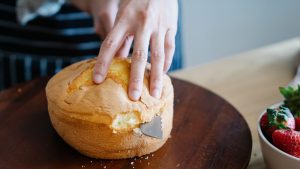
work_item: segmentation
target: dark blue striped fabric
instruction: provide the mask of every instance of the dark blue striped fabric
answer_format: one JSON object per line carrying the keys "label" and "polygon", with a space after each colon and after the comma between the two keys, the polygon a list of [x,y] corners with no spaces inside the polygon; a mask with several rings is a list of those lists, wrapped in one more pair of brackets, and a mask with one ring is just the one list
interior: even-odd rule
{"label": "dark blue striped fabric", "polygon": [[[100,38],[95,34],[91,17],[85,13],[80,11],[71,5],[64,5],[58,14],[47,18],[39,17],[30,22],[26,26],[22,26],[17,23],[16,18],[15,1],[0,0],[0,90],[19,83],[39,77],[53,75],[64,67],[72,63],[88,58],[95,57],[98,53],[101,42]],[[176,49],[173,62],[171,68],[173,71],[182,67],[181,34],[181,18],[179,18],[179,27],[176,39]]]}

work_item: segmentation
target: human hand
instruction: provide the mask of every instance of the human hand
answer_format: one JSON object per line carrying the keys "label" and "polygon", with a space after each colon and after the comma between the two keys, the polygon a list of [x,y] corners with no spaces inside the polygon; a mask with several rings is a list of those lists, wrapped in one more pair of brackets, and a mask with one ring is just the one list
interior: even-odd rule
{"label": "human hand", "polygon": [[96,33],[100,35],[103,40],[106,36],[111,30],[115,21],[116,16],[118,10],[119,0],[71,0],[71,3],[83,11],[84,11],[90,14],[93,18],[94,27],[96,32]]}
{"label": "human hand", "polygon": [[[93,18],[94,27],[96,32],[101,38],[102,39],[104,39],[111,30],[114,24],[116,17],[117,13],[119,9],[120,0],[71,0],[71,3],[80,9],[90,14]],[[126,40],[116,54],[118,56],[123,57],[127,57],[129,53],[131,45],[133,40],[133,36],[128,36]]]}
{"label": "human hand", "polygon": [[134,37],[135,42],[133,51],[129,85],[129,97],[133,100],[137,100],[140,98],[142,89],[144,75],[148,54],[148,48],[150,44],[151,59],[150,90],[151,95],[157,98],[160,98],[162,89],[163,77],[164,72],[167,72],[170,67],[175,49],[175,37],[177,30],[178,7],[177,0],[120,0],[119,11],[118,9],[116,20],[112,29],[103,42],[96,62],[93,79],[95,83],[101,83],[105,78],[113,57],[117,55],[118,50],[122,50],[127,43],[131,45],[130,38]]}

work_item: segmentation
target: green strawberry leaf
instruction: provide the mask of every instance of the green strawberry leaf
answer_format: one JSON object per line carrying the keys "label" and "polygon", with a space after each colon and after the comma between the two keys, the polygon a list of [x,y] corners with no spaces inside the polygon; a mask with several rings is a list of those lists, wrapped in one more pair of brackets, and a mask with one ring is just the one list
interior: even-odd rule
{"label": "green strawberry leaf", "polygon": [[267,116],[270,128],[271,126],[275,126],[278,129],[289,129],[289,127],[287,127],[287,123],[289,118],[294,118],[291,116],[293,116],[288,108],[283,106],[279,106],[281,107],[273,109],[268,108],[267,111]]}
{"label": "green strawberry leaf", "polygon": [[289,87],[280,87],[279,89],[281,93],[285,98],[286,99],[290,98],[291,97],[292,97],[294,89],[292,87],[288,86]]}
{"label": "green strawberry leaf", "polygon": [[299,84],[297,88],[289,87],[291,86],[285,87],[281,87],[279,88],[280,92],[283,96],[285,98],[284,102],[284,106],[285,106],[290,109],[294,117],[300,117],[300,86]]}

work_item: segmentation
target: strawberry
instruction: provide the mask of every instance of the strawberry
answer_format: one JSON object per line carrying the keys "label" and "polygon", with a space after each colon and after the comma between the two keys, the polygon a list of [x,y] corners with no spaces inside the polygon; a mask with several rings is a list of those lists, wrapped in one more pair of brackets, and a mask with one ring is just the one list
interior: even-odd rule
{"label": "strawberry", "polygon": [[297,88],[289,87],[291,86],[285,87],[281,87],[279,88],[280,92],[283,96],[285,98],[284,102],[284,106],[288,107],[295,117],[300,117],[300,86],[299,84]]}
{"label": "strawberry", "polygon": [[276,130],[276,127],[274,126],[270,126],[269,121],[267,115],[267,111],[262,117],[260,123],[261,128],[265,136],[268,140],[271,140],[272,133]]}
{"label": "strawberry", "polygon": [[283,95],[285,99],[284,102],[284,106],[288,107],[291,111],[294,116],[296,125],[296,130],[299,131],[300,131],[300,85],[297,85],[299,86],[295,88],[288,86],[290,87],[280,87],[280,91],[282,95]]}
{"label": "strawberry", "polygon": [[268,140],[271,140],[272,134],[276,129],[295,129],[295,121],[293,116],[289,109],[283,106],[278,107],[280,108],[272,109],[267,109],[267,111],[262,117],[260,123],[260,125],[265,136]]}
{"label": "strawberry", "polygon": [[300,131],[300,117],[295,117],[295,130]]}
{"label": "strawberry", "polygon": [[280,130],[275,130],[272,135],[273,143],[276,147],[287,153],[296,157],[300,158],[300,132],[288,129],[278,129]]}

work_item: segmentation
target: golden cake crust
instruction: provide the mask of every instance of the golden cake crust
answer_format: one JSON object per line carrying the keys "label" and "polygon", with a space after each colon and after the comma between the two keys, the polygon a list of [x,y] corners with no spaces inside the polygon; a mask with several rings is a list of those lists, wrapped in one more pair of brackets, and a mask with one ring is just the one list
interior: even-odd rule
{"label": "golden cake crust", "polygon": [[[46,87],[46,92],[48,103],[48,108],[51,121],[58,134],[70,145],[82,153],[90,157],[114,159],[117,158],[124,158],[143,155],[155,151],[165,143],[171,131],[173,115],[173,89],[170,78],[165,74],[163,78],[163,84],[162,95],[160,99],[156,99],[149,94],[149,70],[145,71],[144,83],[141,98],[137,101],[133,101],[128,98],[127,90],[128,86],[130,67],[130,59],[124,60],[114,59],[109,69],[107,77],[104,82],[98,85],[93,83],[92,78],[92,74],[96,59],[91,59],[76,63],[67,67],[50,79]],[[163,139],[157,139],[137,133],[134,129],[138,128],[142,123],[151,121],[156,114],[162,117],[162,121]],[[116,123],[122,123],[125,118],[125,121],[129,119],[130,123],[118,124]]]}

